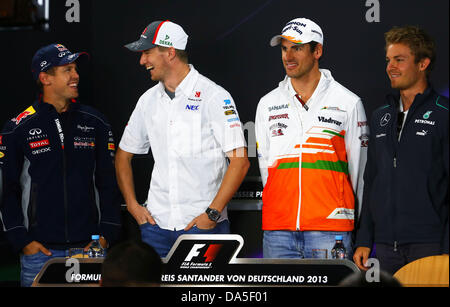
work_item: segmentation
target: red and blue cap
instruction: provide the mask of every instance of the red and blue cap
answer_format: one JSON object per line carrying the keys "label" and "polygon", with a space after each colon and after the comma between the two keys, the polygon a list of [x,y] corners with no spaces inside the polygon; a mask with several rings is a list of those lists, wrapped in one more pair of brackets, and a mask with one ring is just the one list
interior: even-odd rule
{"label": "red and blue cap", "polygon": [[33,57],[32,62],[31,68],[34,80],[37,80],[40,72],[44,72],[52,67],[66,65],[72,63],[77,60],[80,55],[87,54],[89,53],[83,52],[73,53],[67,49],[63,44],[56,44],[51,44],[41,48],[37,51]]}

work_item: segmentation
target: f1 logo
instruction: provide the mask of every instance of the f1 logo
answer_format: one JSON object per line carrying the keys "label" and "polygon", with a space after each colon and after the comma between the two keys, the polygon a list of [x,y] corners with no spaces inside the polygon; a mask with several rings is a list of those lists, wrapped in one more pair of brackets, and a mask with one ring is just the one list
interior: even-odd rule
{"label": "f1 logo", "polygon": [[[215,259],[217,254],[221,248],[223,244],[210,244],[203,256],[206,258],[204,262],[211,262]],[[207,244],[194,244],[184,261],[187,262],[191,261],[194,257],[198,257],[200,254],[200,250]]]}
{"label": "f1 logo", "polygon": [[199,256],[200,252],[198,251],[206,245],[204,244],[194,244],[191,250],[187,256],[184,261],[191,261],[193,257],[195,257]]}

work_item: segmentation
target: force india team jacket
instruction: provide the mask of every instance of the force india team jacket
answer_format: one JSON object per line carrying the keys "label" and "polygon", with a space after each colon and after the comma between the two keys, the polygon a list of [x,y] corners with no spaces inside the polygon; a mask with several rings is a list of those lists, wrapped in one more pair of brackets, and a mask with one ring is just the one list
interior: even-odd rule
{"label": "force india team jacket", "polygon": [[0,137],[0,164],[3,180],[3,195],[0,209],[6,236],[17,252],[35,239],[48,248],[62,249],[74,246],[90,240],[92,234],[102,234],[108,242],[115,241],[120,230],[120,206],[114,168],[114,142],[110,126],[99,112],[90,107],[76,103],[71,103],[69,111],[59,114],[51,104],[38,101],[7,123]]}
{"label": "force india team jacket", "polygon": [[364,108],[361,99],[335,81],[328,70],[321,69],[321,78],[315,91],[304,108],[297,98],[289,77],[279,83],[279,87],[267,94],[260,100],[257,110],[255,126],[260,170],[264,187],[263,194],[263,230],[281,230],[352,231],[354,227],[355,203],[361,204],[363,183],[362,181],[367,152],[368,128]]}

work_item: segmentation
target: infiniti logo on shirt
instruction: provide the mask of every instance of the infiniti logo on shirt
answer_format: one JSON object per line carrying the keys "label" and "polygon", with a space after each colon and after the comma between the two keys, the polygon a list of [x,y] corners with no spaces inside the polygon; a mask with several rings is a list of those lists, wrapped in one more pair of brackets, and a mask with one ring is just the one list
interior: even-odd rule
{"label": "infiniti logo on shirt", "polygon": [[39,128],[34,128],[30,130],[29,133],[29,134],[35,136],[33,135],[38,135],[42,133],[42,130]]}

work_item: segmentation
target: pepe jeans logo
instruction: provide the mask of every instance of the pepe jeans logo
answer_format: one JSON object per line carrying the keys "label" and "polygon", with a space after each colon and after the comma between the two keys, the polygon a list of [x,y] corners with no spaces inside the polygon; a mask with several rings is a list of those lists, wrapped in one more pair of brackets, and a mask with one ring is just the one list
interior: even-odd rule
{"label": "pepe jeans logo", "polygon": [[86,126],[77,125],[77,129],[79,129],[84,132],[91,132],[89,131],[95,129],[94,127],[90,127]]}

